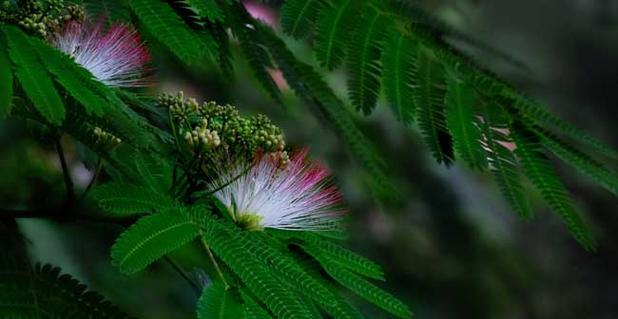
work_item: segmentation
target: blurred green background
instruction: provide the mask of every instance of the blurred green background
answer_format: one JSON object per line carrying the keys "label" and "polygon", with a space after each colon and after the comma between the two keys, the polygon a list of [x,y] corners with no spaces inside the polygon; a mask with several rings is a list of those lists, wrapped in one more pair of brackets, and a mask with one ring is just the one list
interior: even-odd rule
{"label": "blurred green background", "polygon": [[[350,247],[382,264],[388,280],[382,285],[412,306],[417,318],[618,318],[618,199],[565,166],[558,166],[559,171],[589,220],[600,242],[598,253],[587,253],[572,239],[557,217],[533,197],[538,215],[532,222],[523,222],[509,209],[489,177],[458,166],[447,168],[436,165],[416,132],[406,129],[394,119],[383,102],[369,118],[359,118],[364,130],[379,149],[402,196],[397,203],[379,203],[374,200],[359,165],[331,131],[327,129],[288,91],[286,110],[272,103],[260,89],[241,58],[235,60],[235,79],[225,79],[212,65],[199,69],[183,69],[177,61],[155,54],[159,86],[150,92],[184,90],[186,94],[202,99],[234,104],[246,113],[264,113],[284,129],[290,146],[310,146],[313,154],[331,168],[350,208]],[[432,1],[420,4],[459,31],[522,62],[527,68],[517,67],[485,49],[454,39],[454,44],[528,93],[551,106],[554,112],[613,145],[618,146],[618,20],[618,0],[471,0]],[[121,228],[97,223],[53,223],[40,220],[20,220],[19,225],[29,240],[31,259],[56,264],[140,319],[192,318],[197,298],[186,283],[166,264],[160,262],[137,276],[127,277],[110,266],[109,249]],[[0,183],[0,201],[6,206],[59,201],[63,192],[62,177],[50,142],[40,138],[30,126],[9,122],[0,124],[0,163],[3,173]],[[202,257],[189,247],[174,255],[197,280],[202,276],[198,266]],[[79,185],[87,183],[90,171],[77,161],[78,147],[72,149],[73,175]],[[327,74],[329,83],[345,98],[345,80],[341,71]],[[309,46],[298,42],[288,42],[300,58],[315,64]],[[278,4],[272,0],[268,7],[249,2],[254,11],[276,19]],[[383,314],[369,306],[361,306],[368,318],[383,318]]]}

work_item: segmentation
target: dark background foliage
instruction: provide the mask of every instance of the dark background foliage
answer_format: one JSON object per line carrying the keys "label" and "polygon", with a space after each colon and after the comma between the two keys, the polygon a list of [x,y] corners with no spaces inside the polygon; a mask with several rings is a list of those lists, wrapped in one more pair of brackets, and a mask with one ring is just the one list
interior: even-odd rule
{"label": "dark background foliage", "polygon": [[[539,213],[533,222],[521,222],[504,201],[488,176],[471,172],[461,166],[446,168],[435,163],[418,135],[402,127],[384,107],[363,121],[363,127],[388,162],[404,200],[389,204],[376,204],[344,146],[289,94],[283,97],[291,102],[289,112],[284,112],[256,88],[257,84],[247,76],[247,66],[235,59],[235,81],[229,81],[213,70],[191,70],[180,68],[174,59],[155,61],[162,66],[157,75],[165,91],[181,90],[204,99],[236,104],[242,111],[265,113],[284,129],[292,146],[310,145],[314,154],[331,167],[350,207],[352,218],[350,247],[384,265],[387,281],[384,286],[412,306],[418,318],[613,318],[618,316],[618,234],[618,201],[609,193],[565,166],[559,166],[559,172],[589,218],[600,243],[597,253],[588,253],[572,239],[557,217],[535,199],[534,206]],[[426,1],[422,4],[457,29],[522,62],[529,70],[516,67],[486,50],[454,42],[484,64],[551,107],[557,114],[614,146],[618,145],[618,129],[615,125],[618,94],[614,87],[618,76],[618,4],[610,0],[583,1],[579,0],[512,1],[506,0],[446,1]],[[56,223],[34,220],[20,220],[19,224],[28,238],[33,259],[56,264],[97,290],[123,308],[144,318],[193,318],[196,299],[191,290],[167,264],[159,263],[134,277],[121,276],[109,263],[109,249],[121,228],[97,223]],[[0,127],[0,163],[3,173],[0,183],[0,201],[49,202],[62,190],[62,177],[51,148],[49,152],[34,146],[50,142],[27,138],[28,126],[7,122]],[[188,265],[200,263],[198,255],[188,248],[175,253],[174,258]],[[333,87],[343,90],[346,80],[336,71],[327,77]],[[299,42],[289,42],[299,56],[311,59],[310,49]],[[75,180],[87,173],[85,168],[76,163],[73,169]],[[377,318],[383,315],[371,308],[366,308],[367,318]],[[277,16],[277,3],[260,9]],[[199,269],[195,269],[194,276],[199,279]]]}

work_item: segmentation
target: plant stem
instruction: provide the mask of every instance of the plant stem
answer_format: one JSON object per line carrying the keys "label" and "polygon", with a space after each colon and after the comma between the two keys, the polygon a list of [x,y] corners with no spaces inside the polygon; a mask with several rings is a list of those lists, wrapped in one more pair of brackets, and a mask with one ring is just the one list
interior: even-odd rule
{"label": "plant stem", "polygon": [[64,153],[64,151],[60,139],[60,134],[55,139],[55,143],[57,152],[59,157],[63,173],[64,179],[67,195],[67,202],[70,203],[74,202],[75,196],[74,185],[71,178],[70,173]]}
{"label": "plant stem", "polygon": [[86,188],[79,198],[78,202],[82,202],[84,200],[94,184],[100,173],[102,166],[102,162],[100,156],[97,161],[96,168],[93,176]]}
{"label": "plant stem", "polygon": [[210,258],[220,278],[224,284],[226,290],[230,288],[229,284],[227,282],[224,277],[223,273],[220,268],[213,254],[205,240],[204,240],[202,235],[202,243]]}
{"label": "plant stem", "polygon": [[201,293],[201,290],[198,284],[195,283],[187,274],[171,257],[165,255],[164,259],[190,286],[198,298]]}

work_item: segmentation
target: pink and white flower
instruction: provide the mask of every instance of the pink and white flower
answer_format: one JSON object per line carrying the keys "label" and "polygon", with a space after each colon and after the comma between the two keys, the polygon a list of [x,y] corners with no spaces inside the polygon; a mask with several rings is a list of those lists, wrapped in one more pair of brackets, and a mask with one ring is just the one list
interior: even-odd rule
{"label": "pink and white flower", "polygon": [[149,83],[143,76],[145,64],[149,61],[150,56],[138,33],[129,26],[122,24],[115,24],[106,30],[102,18],[94,25],[85,23],[73,22],[69,23],[63,32],[54,38],[53,42],[58,49],[72,57],[75,62],[91,72],[96,79],[105,84],[112,87],[133,87],[144,86]]}
{"label": "pink and white flower", "polygon": [[337,220],[345,213],[341,208],[341,196],[338,190],[329,181],[329,171],[319,163],[307,161],[307,149],[293,154],[287,166],[281,168],[280,161],[269,156],[264,156],[247,171],[243,164],[223,174],[222,180],[230,183],[214,194],[227,208],[235,221],[249,229],[273,228],[278,229],[314,231],[331,229],[337,225]]}

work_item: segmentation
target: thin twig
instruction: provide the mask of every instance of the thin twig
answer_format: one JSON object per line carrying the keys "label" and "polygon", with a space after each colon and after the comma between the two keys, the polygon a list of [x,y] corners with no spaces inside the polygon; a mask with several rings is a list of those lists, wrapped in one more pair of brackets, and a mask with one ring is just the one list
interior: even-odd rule
{"label": "thin twig", "polygon": [[230,288],[229,284],[227,282],[224,277],[223,273],[220,268],[210,248],[202,236],[202,243],[210,258],[220,278],[224,284],[226,290]]}
{"label": "thin twig", "polygon": [[67,202],[70,203],[74,202],[75,196],[74,185],[70,175],[70,173],[64,153],[60,138],[59,134],[55,139],[55,143],[57,152],[59,157],[62,169],[66,188],[67,196]]}

